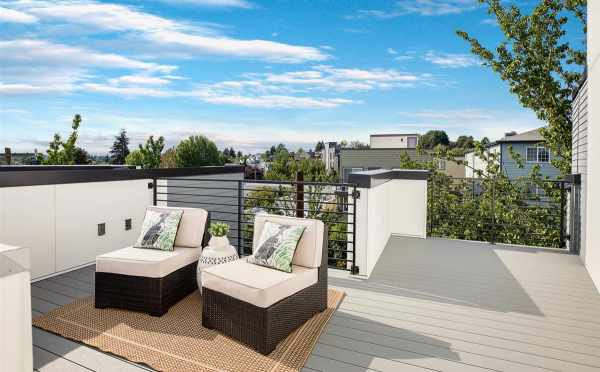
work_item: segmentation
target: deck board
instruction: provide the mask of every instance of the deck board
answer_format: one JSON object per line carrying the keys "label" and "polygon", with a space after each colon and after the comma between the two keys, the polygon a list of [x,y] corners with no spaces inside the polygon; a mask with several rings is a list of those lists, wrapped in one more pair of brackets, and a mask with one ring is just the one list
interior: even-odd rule
{"label": "deck board", "polygon": [[[347,272],[330,270],[329,285],[346,292],[346,297],[324,331],[304,368],[303,372],[326,371],[540,371],[600,371],[600,296],[578,258],[559,250],[498,245],[437,239],[392,237],[370,278],[350,276]],[[58,370],[58,366],[65,366],[63,370],[110,370],[139,371],[147,368],[34,328],[34,366],[42,372]],[[32,284],[32,306],[35,316],[74,300],[93,294],[94,267],[90,266]],[[57,361],[57,354],[65,357],[64,361]]]}

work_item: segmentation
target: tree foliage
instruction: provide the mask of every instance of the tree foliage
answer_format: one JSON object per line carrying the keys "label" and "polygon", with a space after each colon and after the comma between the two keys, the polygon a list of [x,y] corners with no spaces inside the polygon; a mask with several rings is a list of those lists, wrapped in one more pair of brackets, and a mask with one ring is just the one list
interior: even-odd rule
{"label": "tree foliage", "polygon": [[129,165],[140,166],[145,169],[152,169],[160,167],[161,159],[161,155],[165,145],[164,141],[164,137],[160,136],[156,141],[151,135],[143,146],[140,144],[137,150],[130,152],[126,159],[126,164]]}
{"label": "tree foliage", "polygon": [[76,113],[73,118],[71,127],[72,131],[66,141],[63,141],[59,133],[55,133],[53,139],[49,144],[46,157],[40,154],[38,159],[41,164],[48,165],[63,165],[88,164],[87,152],[86,151],[77,147],[76,144],[78,137],[78,131],[82,121],[82,116]]}
{"label": "tree foliage", "polygon": [[567,22],[579,22],[585,34],[586,30],[586,0],[547,0],[539,1],[530,14],[523,14],[517,5],[506,5],[500,0],[478,0],[487,5],[489,13],[495,17],[500,28],[504,35],[504,39],[493,51],[483,46],[479,40],[464,31],[457,32],[460,37],[470,43],[472,52],[480,57],[486,65],[501,76],[509,85],[511,93],[516,95],[524,107],[532,109],[540,120],[548,122],[548,126],[541,131],[554,155],[552,162],[564,174],[570,173],[571,148],[571,101],[586,62],[586,49],[584,40],[582,46],[577,47],[565,40]]}
{"label": "tree foliage", "polygon": [[441,130],[430,130],[420,137],[419,144],[423,149],[432,149],[439,145],[448,146],[450,142],[449,138],[445,131]]}
{"label": "tree foliage", "polygon": [[304,180],[308,182],[333,182],[337,181],[337,174],[334,172],[327,172],[325,165],[321,160],[308,158],[300,160],[296,160],[287,150],[282,150],[277,153],[271,167],[267,172],[265,176],[266,179],[275,180],[285,180],[290,181],[295,180],[298,171],[303,171]]}
{"label": "tree foliage", "polygon": [[[477,178],[467,179],[454,179],[439,171],[437,165],[438,160],[452,161],[468,166],[467,162],[455,160],[459,149],[450,149],[439,146],[430,153],[432,160],[425,162],[416,162],[405,154],[400,158],[400,167],[407,169],[428,169],[431,174],[428,190],[429,235],[457,239],[475,240],[550,247],[561,247],[560,221],[562,210],[560,184],[541,176],[539,166],[535,166],[527,177],[509,179],[500,165],[500,153],[489,151],[481,142],[475,142],[474,153],[481,159],[484,169],[473,169]],[[509,151],[518,167],[523,168],[525,163],[518,153]]]}
{"label": "tree foliage", "polygon": [[204,136],[196,135],[183,140],[177,145],[175,159],[176,164],[178,168],[187,167],[216,166],[225,164],[225,158],[218,149],[214,142]]}
{"label": "tree foliage", "polygon": [[121,129],[120,133],[116,136],[110,151],[110,164],[125,164],[125,160],[130,152],[128,145],[129,145],[129,139],[125,129]]}

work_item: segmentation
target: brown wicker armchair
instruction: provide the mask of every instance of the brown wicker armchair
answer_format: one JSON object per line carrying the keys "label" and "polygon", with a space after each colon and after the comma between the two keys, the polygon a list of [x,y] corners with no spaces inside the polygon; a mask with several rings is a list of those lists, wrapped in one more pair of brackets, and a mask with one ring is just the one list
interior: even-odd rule
{"label": "brown wicker armchair", "polygon": [[281,216],[257,215],[254,226],[254,249],[266,220],[288,224],[302,224],[307,227],[299,243],[294,256],[292,273],[290,274],[248,263],[244,259],[212,267],[203,272],[203,304],[202,323],[204,327],[217,330],[250,346],[265,355],[273,351],[279,342],[316,314],[326,309],[327,303],[327,230],[322,221]]}
{"label": "brown wicker armchair", "polygon": [[[165,251],[127,247],[96,257],[95,289],[95,308],[105,308],[109,307],[144,312],[154,316],[162,316],[168,311],[170,307],[190,293],[197,289],[196,274],[197,262],[202,250],[208,240],[209,213],[205,210],[197,208],[176,208],[184,210],[175,241],[175,249],[171,252]],[[149,207],[153,208],[168,208],[166,207]]]}

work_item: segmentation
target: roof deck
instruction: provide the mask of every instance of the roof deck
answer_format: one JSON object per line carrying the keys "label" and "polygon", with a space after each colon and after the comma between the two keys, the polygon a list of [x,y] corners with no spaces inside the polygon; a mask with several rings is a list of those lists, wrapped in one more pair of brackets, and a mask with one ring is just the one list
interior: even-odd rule
{"label": "roof deck", "polygon": [[[557,249],[532,248],[438,239],[392,237],[369,279],[354,277],[345,272],[330,269],[330,285],[346,292],[346,297],[326,328],[305,366],[305,371],[562,371],[600,371],[600,296],[578,257]],[[34,328],[33,333],[35,369],[41,371],[142,371],[147,368]],[[32,308],[35,317],[78,298],[93,295],[94,267],[90,266],[32,284]]]}

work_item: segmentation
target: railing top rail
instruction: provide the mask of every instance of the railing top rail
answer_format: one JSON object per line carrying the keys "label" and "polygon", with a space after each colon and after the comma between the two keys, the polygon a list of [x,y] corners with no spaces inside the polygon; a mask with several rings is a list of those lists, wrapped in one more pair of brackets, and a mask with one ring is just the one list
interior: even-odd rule
{"label": "railing top rail", "polygon": [[251,184],[294,185],[301,184],[299,185],[314,186],[325,186],[348,187],[356,187],[357,185],[353,183],[320,182],[305,181],[285,180],[264,180],[242,179],[239,180],[235,179],[207,178],[181,177],[158,177],[157,180],[191,181],[204,182],[219,182],[232,183],[243,182],[247,184]]}

